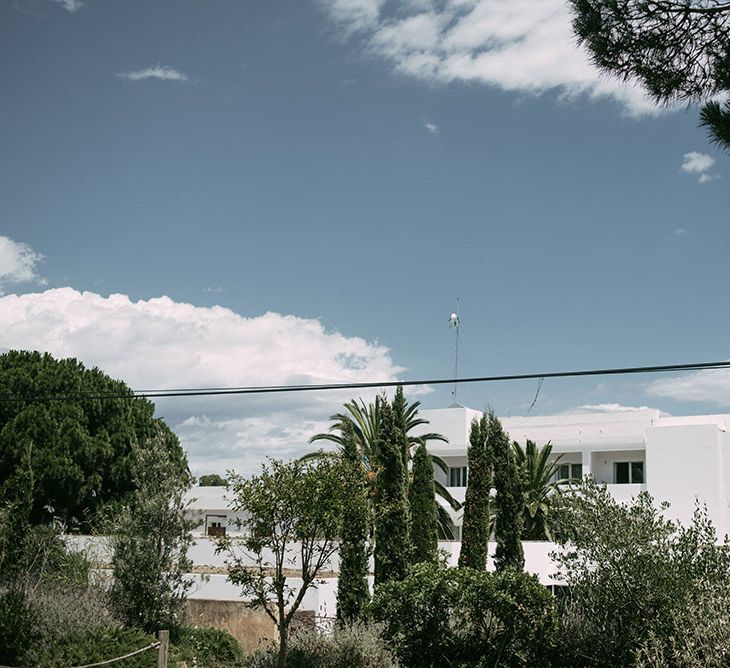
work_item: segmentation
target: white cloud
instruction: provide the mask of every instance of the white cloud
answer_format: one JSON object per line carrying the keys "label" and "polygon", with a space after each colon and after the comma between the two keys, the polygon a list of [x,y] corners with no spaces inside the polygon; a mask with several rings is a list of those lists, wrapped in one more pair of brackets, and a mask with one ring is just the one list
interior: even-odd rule
{"label": "white cloud", "polygon": [[423,124],[425,128],[429,133],[435,134],[439,134],[440,130],[439,126],[433,123],[427,122]]}
{"label": "white cloud", "polygon": [[695,151],[685,153],[681,169],[688,173],[699,174],[706,172],[714,165],[715,161],[711,156]]}
{"label": "white cloud", "polygon": [[721,176],[709,173],[715,163],[715,159],[709,155],[694,151],[684,154],[681,169],[689,174],[696,175],[699,183],[705,183],[716,180]]}
{"label": "white cloud", "polygon": [[61,5],[62,5],[65,10],[71,13],[74,13],[82,8],[86,4],[81,0],[52,0]]}
{"label": "white cloud", "polygon": [[322,4],[332,21],[348,36],[361,40],[366,53],[390,61],[396,72],[432,83],[448,83],[458,81],[483,83],[507,90],[537,94],[554,89],[566,100],[580,95],[618,100],[631,115],[656,114],[662,112],[640,88],[600,75],[584,51],[578,47],[571,29],[571,18],[567,3],[562,0],[542,0],[536,3],[530,0],[443,0],[437,3],[426,0],[394,0],[389,3],[373,0],[350,2],[343,0],[322,0]]}
{"label": "white cloud", "polygon": [[38,277],[35,270],[37,264],[45,258],[42,254],[38,253],[26,244],[17,242],[5,236],[0,235],[0,295],[4,294],[4,286],[11,284],[33,281],[43,283],[44,279]]}
{"label": "white cloud", "polygon": [[597,404],[588,404],[579,406],[577,410],[591,412],[603,412],[607,413],[622,412],[636,412],[648,410],[652,409],[648,406],[628,406],[617,403],[601,403]]}
{"label": "white cloud", "polygon": [[378,19],[381,7],[385,4],[385,0],[320,0],[325,9],[337,19],[338,26],[346,36],[359,32],[370,30],[377,26]]}
{"label": "white cloud", "polygon": [[[395,380],[402,369],[395,365],[386,346],[325,329],[321,321],[274,313],[248,318],[220,306],[203,308],[162,297],[134,302],[122,294],[106,296],[63,288],[32,294],[0,297],[0,351],[20,348],[47,351],[58,357],[74,357],[128,383],[134,389],[276,385]],[[318,392],[155,400],[159,413],[180,436],[195,471],[204,472],[233,468],[244,473],[255,470],[266,455],[288,457],[309,451],[308,438],[316,432],[326,430],[328,417],[359,391]],[[375,395],[375,390],[362,394],[367,399]]]}
{"label": "white cloud", "polygon": [[128,72],[118,73],[116,77],[131,81],[138,81],[148,79],[155,79],[167,81],[189,81],[189,77],[185,74],[173,68],[158,64],[153,67],[151,67],[140,70]]}
{"label": "white cloud", "polygon": [[652,382],[647,387],[647,394],[682,401],[693,401],[704,402],[721,407],[730,407],[730,369],[710,369],[679,376],[660,379]]}

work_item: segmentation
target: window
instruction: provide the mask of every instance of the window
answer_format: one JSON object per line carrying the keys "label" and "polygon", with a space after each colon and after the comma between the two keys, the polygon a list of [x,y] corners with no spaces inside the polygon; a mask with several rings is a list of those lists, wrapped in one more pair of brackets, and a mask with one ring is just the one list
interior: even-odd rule
{"label": "window", "polygon": [[467,487],[467,474],[468,470],[466,466],[462,467],[454,467],[449,469],[449,487]]}
{"label": "window", "polygon": [[614,465],[614,483],[619,484],[640,484],[644,483],[644,462],[616,462]]}
{"label": "window", "polygon": [[582,464],[563,464],[559,465],[554,476],[554,481],[561,481],[580,480],[582,477]]}

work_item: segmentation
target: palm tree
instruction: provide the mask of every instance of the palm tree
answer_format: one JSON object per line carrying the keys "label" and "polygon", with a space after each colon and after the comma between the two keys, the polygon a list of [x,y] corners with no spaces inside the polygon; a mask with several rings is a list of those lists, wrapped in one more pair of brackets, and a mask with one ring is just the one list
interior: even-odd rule
{"label": "palm tree", "polygon": [[552,446],[549,442],[539,449],[534,442],[528,439],[524,450],[515,440],[512,445],[516,463],[523,471],[525,502],[523,540],[552,540],[549,522],[550,507],[554,496],[561,493],[559,482],[556,478],[560,457],[550,462]]}
{"label": "palm tree", "polygon": [[[378,431],[380,408],[387,398],[378,396],[374,402],[367,404],[361,399],[344,403],[344,411],[331,416],[332,424],[327,432],[317,434],[310,438],[309,442],[326,441],[336,444],[341,453],[345,444],[346,425],[350,425],[370,488],[373,496],[376,483]],[[409,403],[404,399],[402,389],[399,385],[392,405],[403,441],[402,445],[403,451],[404,463],[409,464],[415,447],[422,443],[426,444],[430,441],[448,442],[443,435],[436,433],[427,433],[416,436],[410,432],[415,428],[429,422],[418,416],[419,402]],[[439,502],[438,507],[439,518],[438,529],[440,539],[454,539],[454,524],[445,507]],[[435,490],[437,495],[454,510],[459,510],[461,505],[440,482],[435,481]],[[432,462],[448,475],[448,467],[440,457],[432,455]],[[311,453],[304,458],[320,457],[323,453]]]}

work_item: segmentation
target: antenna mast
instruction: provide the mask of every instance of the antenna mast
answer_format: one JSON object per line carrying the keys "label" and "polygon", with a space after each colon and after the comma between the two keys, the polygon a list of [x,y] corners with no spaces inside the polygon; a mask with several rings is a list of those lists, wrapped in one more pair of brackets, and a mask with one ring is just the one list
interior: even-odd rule
{"label": "antenna mast", "polygon": [[449,322],[450,326],[455,330],[455,342],[454,365],[454,388],[452,394],[455,405],[456,403],[457,390],[458,368],[459,342],[459,331],[460,327],[459,312],[459,299],[457,296],[456,303],[456,311],[451,314]]}

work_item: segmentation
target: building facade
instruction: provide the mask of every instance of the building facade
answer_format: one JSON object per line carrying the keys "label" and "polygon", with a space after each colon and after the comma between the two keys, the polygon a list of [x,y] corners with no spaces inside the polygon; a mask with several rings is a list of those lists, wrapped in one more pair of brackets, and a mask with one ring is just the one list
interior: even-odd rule
{"label": "building facade", "polygon": [[[618,501],[627,501],[641,491],[647,490],[657,502],[670,502],[666,515],[683,523],[690,522],[697,502],[706,504],[709,515],[720,537],[730,532],[730,414],[674,417],[653,409],[632,410],[591,412],[544,416],[499,418],[511,439],[523,445],[528,438],[541,447],[550,441],[554,460],[559,458],[560,478],[579,478],[588,474],[604,484]],[[443,459],[449,468],[447,475],[437,468],[436,475],[456,499],[463,502],[468,479],[467,452],[470,427],[473,419],[482,416],[479,411],[463,407],[423,410],[420,415],[430,422],[424,429],[444,435],[449,443],[432,442],[428,449]],[[457,527],[461,527],[461,512],[451,513]]]}

